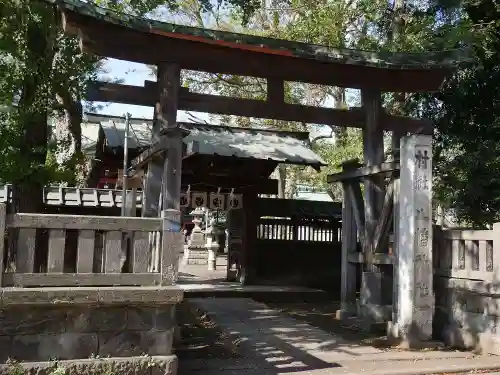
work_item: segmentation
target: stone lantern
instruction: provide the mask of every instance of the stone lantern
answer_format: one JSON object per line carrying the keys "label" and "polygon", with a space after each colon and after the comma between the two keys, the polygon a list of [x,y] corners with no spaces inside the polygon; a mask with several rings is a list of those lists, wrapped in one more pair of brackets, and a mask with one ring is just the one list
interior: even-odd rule
{"label": "stone lantern", "polygon": [[197,208],[190,213],[193,218],[194,227],[188,239],[187,243],[184,247],[184,253],[183,262],[185,265],[194,264],[207,264],[207,252],[205,248],[205,236],[202,229],[200,225],[205,214],[202,208]]}

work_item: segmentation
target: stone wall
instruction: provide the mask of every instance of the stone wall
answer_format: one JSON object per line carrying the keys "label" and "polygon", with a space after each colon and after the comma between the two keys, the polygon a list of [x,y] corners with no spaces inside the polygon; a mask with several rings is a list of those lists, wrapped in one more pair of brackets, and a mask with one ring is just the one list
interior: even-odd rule
{"label": "stone wall", "polygon": [[175,304],[152,307],[141,305],[101,306],[56,306],[36,306],[30,305],[8,306],[2,309],[0,315],[0,362],[6,361],[8,357],[23,361],[38,361],[80,359],[95,357],[131,357],[146,354],[153,356],[164,356],[172,354]]}
{"label": "stone wall", "polygon": [[437,339],[443,340],[450,346],[465,349],[474,349],[491,354],[500,355],[500,331],[498,326],[500,322],[500,288],[496,285],[482,281],[437,277],[434,284],[436,303],[433,332]]}

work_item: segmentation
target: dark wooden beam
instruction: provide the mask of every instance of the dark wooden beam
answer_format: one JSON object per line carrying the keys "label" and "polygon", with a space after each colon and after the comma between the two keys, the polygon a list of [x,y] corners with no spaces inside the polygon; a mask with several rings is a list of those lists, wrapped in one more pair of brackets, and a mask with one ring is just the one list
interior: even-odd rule
{"label": "dark wooden beam", "polygon": [[267,100],[268,102],[277,103],[284,103],[284,81],[280,79],[273,79],[269,78],[267,81]]}
{"label": "dark wooden beam", "polygon": [[[287,121],[294,121],[335,126],[365,128],[365,111],[361,108],[355,108],[347,110],[299,105],[279,102],[279,92],[271,83],[270,94],[275,101],[267,101],[235,98],[206,94],[193,93],[184,88],[179,91],[179,110],[193,111],[225,115],[233,115],[247,117],[266,118]],[[148,82],[145,87],[124,85],[110,83],[94,82],[88,88],[86,100],[148,106],[154,106],[158,96],[156,86]],[[401,116],[391,115],[382,111],[380,115],[381,122],[385,130],[413,133],[432,134],[432,123],[426,120],[417,119]]]}
{"label": "dark wooden beam", "polygon": [[177,126],[178,98],[181,81],[181,70],[179,64],[173,64],[166,63],[158,65],[159,96],[157,105],[158,109],[158,115],[157,120],[161,129],[160,133],[165,130],[168,131],[165,136],[169,139],[169,143],[165,160],[163,176],[163,210],[170,209],[180,210],[180,201],[181,179],[183,143],[182,131]]}
{"label": "dark wooden beam", "polygon": [[327,183],[331,183],[340,182],[347,180],[359,180],[370,176],[377,175],[389,175],[395,171],[399,171],[400,167],[399,162],[390,162],[386,163],[383,163],[379,165],[366,166],[353,170],[346,171],[330,175],[327,176]]}
{"label": "dark wooden beam", "polygon": [[343,182],[344,192],[348,194],[348,199],[350,199],[352,207],[358,233],[359,238],[363,248],[365,247],[367,241],[369,240],[366,235],[366,222],[364,204],[363,196],[361,190],[360,184],[356,181],[352,182]]}
{"label": "dark wooden beam", "polygon": [[[382,96],[380,90],[369,89],[361,90],[361,95],[362,105],[365,109],[366,119],[366,125],[363,129],[363,146],[364,164],[369,167],[380,165],[384,160],[383,120],[381,119],[382,107]],[[372,264],[371,260],[374,253],[374,236],[375,229],[382,207],[384,195],[384,181],[383,176],[379,174],[375,174],[363,179],[364,189],[365,219],[365,237],[366,241],[362,251],[367,259],[366,271],[373,272],[377,271],[376,267]]]}
{"label": "dark wooden beam", "polygon": [[393,176],[388,185],[386,190],[382,209],[379,217],[375,226],[374,233],[374,254],[382,250],[382,246],[387,243],[390,226],[393,219],[393,210],[394,204],[393,200],[394,194],[394,184],[395,180]]}
{"label": "dark wooden beam", "polygon": [[[102,56],[148,64],[157,64],[163,61],[176,62],[184,69],[213,73],[230,74],[267,78],[277,78],[287,81],[293,81],[352,88],[375,88],[385,92],[421,92],[438,91],[446,75],[450,72],[450,68],[409,67],[402,65],[367,66],[354,60],[347,63],[342,59],[326,61],[319,58],[302,57],[287,49],[274,49],[263,46],[221,42],[207,38],[185,35],[173,32],[168,34],[145,25],[142,31],[126,27],[122,25],[95,19],[89,15],[83,15],[71,10],[63,9],[63,27],[65,31],[80,38],[80,43],[84,51]],[[302,45],[306,48],[312,46]]]}
{"label": "dark wooden beam", "polygon": [[278,194],[278,182],[276,179],[272,179],[260,177],[252,178],[237,178],[230,176],[209,175],[185,174],[183,172],[182,179],[182,185],[185,189],[189,185],[191,185],[193,191],[199,189],[199,186],[204,186],[211,187],[211,191],[217,191],[220,186],[222,192],[230,192],[233,188],[237,191],[256,190],[260,194]]}

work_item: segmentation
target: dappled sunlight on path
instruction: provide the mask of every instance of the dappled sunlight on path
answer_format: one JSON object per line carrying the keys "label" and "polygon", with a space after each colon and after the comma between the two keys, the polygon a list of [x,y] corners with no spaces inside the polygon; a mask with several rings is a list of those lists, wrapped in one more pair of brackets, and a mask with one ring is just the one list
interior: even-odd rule
{"label": "dappled sunlight on path", "polygon": [[184,360],[180,356],[180,375],[201,374],[205,375],[226,374],[256,375],[301,374],[322,375],[367,373],[372,374],[429,374],[454,369],[460,371],[469,368],[500,367],[500,357],[487,356],[478,357],[466,352],[444,351],[405,351],[382,348],[324,331],[301,320],[295,319],[280,311],[246,298],[191,299],[189,303],[200,310],[205,311],[210,319],[227,337],[236,348],[238,355],[232,358],[200,358]]}

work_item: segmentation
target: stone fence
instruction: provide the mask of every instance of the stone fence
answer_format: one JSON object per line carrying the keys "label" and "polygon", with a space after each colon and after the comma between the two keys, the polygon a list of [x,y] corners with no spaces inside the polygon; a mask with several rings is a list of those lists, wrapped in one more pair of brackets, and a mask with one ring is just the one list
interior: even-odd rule
{"label": "stone fence", "polygon": [[497,326],[500,319],[500,277],[499,273],[500,259],[500,222],[490,230],[434,229],[434,247],[433,251],[434,267],[435,315],[434,332],[451,345],[466,348],[476,348],[488,353],[500,354],[500,337]]}
{"label": "stone fence", "polygon": [[156,358],[155,366],[136,369],[136,373],[151,373],[151,367],[159,367],[160,373],[176,374],[176,357],[172,353],[175,305],[183,300],[183,292],[175,285],[178,260],[182,247],[183,237],[178,228],[179,211],[165,210],[163,219],[145,218],[34,214],[6,214],[6,205],[0,205],[0,364],[11,358],[27,362],[60,361],[82,361],[82,366],[96,367],[91,358],[109,358],[111,366],[116,356],[121,364],[127,357],[133,363],[145,353]]}

